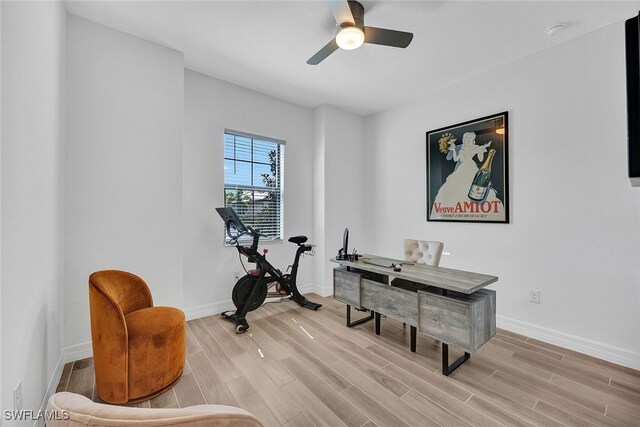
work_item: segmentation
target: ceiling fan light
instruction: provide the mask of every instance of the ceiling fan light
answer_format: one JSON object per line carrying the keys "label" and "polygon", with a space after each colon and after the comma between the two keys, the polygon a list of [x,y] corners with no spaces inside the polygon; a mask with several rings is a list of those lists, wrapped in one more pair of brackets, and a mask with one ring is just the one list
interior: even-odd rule
{"label": "ceiling fan light", "polygon": [[358,27],[354,26],[348,26],[341,29],[338,33],[336,37],[336,42],[341,49],[347,50],[351,50],[355,49],[359,47],[363,44],[365,36],[363,30]]}

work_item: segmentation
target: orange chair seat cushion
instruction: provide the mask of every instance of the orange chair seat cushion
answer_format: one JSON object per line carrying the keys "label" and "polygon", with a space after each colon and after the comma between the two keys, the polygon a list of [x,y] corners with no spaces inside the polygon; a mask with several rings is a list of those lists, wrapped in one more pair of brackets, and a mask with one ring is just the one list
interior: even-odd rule
{"label": "orange chair seat cushion", "polygon": [[186,322],[184,314],[181,310],[171,307],[150,307],[135,311],[125,315],[125,322],[127,327],[129,352],[128,357],[128,396],[130,400],[146,396],[155,392],[170,384],[181,375],[185,363],[186,341]]}

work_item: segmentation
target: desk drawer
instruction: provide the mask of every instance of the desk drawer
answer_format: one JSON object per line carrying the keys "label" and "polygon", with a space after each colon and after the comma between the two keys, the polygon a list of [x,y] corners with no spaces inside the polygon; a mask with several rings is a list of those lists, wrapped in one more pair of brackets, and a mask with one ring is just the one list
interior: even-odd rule
{"label": "desk drawer", "polygon": [[361,307],[361,298],[360,285],[361,275],[357,273],[336,268],[334,271],[334,295],[335,299],[356,307]]}
{"label": "desk drawer", "polygon": [[482,289],[470,294],[451,292],[445,297],[435,292],[425,291],[419,291],[419,308],[418,331],[448,344],[456,346],[469,352],[475,351],[492,337],[495,333],[496,294],[494,290]]}
{"label": "desk drawer", "polygon": [[416,292],[395,287],[369,280],[363,279],[361,284],[362,294],[362,305],[384,315],[394,319],[399,320],[412,326],[417,326],[418,322],[418,301]]}

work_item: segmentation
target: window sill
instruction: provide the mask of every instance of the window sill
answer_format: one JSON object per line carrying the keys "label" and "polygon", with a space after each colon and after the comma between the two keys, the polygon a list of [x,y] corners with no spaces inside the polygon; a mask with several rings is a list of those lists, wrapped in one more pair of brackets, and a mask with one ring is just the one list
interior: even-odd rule
{"label": "window sill", "polygon": [[[282,244],[284,241],[284,239],[276,239],[272,240],[260,240],[259,245],[261,246],[273,244]],[[252,244],[252,240],[241,240],[240,243],[244,246],[249,246]],[[236,246],[225,241],[223,246],[226,247],[234,247]]]}

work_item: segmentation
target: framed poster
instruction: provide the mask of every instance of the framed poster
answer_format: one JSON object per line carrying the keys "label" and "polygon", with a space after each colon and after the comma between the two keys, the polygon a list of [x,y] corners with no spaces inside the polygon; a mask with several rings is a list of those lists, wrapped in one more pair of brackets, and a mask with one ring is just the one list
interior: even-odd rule
{"label": "framed poster", "polygon": [[426,133],[427,217],[427,221],[509,223],[508,166],[508,112],[497,114],[434,130]]}

